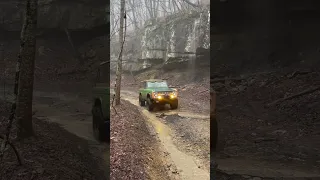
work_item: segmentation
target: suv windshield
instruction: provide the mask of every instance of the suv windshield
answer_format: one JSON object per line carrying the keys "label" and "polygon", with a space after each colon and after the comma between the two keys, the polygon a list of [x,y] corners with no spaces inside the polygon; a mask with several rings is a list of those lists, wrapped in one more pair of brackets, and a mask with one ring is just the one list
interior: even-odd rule
{"label": "suv windshield", "polygon": [[150,88],[167,88],[168,86],[166,82],[164,81],[162,82],[147,82],[147,87]]}

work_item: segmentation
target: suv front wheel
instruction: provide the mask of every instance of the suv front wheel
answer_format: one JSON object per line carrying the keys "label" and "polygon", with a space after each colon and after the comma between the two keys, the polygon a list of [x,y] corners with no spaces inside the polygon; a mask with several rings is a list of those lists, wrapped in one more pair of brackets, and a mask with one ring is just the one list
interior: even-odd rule
{"label": "suv front wheel", "polygon": [[171,109],[177,109],[178,107],[178,99],[175,99],[170,105]]}
{"label": "suv front wheel", "polygon": [[95,106],[94,108],[93,106],[92,113],[93,118],[92,122],[93,134],[96,140],[100,141],[104,141],[106,138],[106,136],[104,128],[104,120],[101,107],[99,106]]}
{"label": "suv front wheel", "polygon": [[147,107],[148,111],[152,111],[154,109],[154,105],[150,97],[148,97],[147,100]]}

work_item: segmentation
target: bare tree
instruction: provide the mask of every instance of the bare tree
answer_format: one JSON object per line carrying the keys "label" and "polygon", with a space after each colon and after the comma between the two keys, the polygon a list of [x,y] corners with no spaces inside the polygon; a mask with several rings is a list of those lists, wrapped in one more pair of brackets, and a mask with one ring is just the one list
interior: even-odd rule
{"label": "bare tree", "polygon": [[116,105],[119,105],[120,103],[120,95],[122,70],[122,53],[124,41],[124,21],[126,17],[125,16],[125,0],[121,0],[120,9],[120,23],[119,38],[120,50],[117,67],[116,78],[116,90],[115,95],[116,99],[115,101]]}
{"label": "bare tree", "polygon": [[[34,72],[36,49],[36,40],[37,18],[38,0],[27,0],[26,9],[26,14],[23,27],[21,33],[21,41],[20,52],[18,58],[17,66],[18,82],[18,91],[16,111],[16,115],[18,130],[18,138],[24,138],[29,137],[33,135],[32,114],[33,85],[34,77]],[[17,90],[17,83],[16,88]]]}
{"label": "bare tree", "polygon": [[138,13],[136,11],[135,0],[128,0],[129,5],[130,5],[132,17],[133,17],[132,19],[134,26],[135,30],[137,30],[139,26],[138,25],[136,14]]}
{"label": "bare tree", "polygon": [[66,13],[62,14],[59,4],[57,4],[56,7],[60,17],[60,28],[64,28],[63,29],[67,37],[69,43],[73,51],[73,55],[75,59],[76,59],[81,63],[83,63],[83,59],[82,59],[80,54],[75,45],[74,44],[73,40],[68,29],[68,24],[70,17],[70,13],[68,10]]}

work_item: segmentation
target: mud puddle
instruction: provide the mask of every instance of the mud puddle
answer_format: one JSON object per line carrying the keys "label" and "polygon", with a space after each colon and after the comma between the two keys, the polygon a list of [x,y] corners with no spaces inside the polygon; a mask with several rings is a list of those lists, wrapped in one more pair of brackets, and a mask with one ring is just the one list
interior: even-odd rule
{"label": "mud puddle", "polygon": [[87,140],[90,147],[91,153],[100,158],[101,163],[101,169],[105,172],[105,176],[108,180],[109,178],[110,151],[109,144],[105,143],[100,143],[94,139],[92,130],[91,113],[90,115],[91,104],[84,100],[75,96],[70,97],[70,96],[62,94],[55,94],[35,93],[33,109],[37,118],[51,122],[58,123],[62,127],[68,131],[82,138]]}
{"label": "mud puddle", "polygon": [[[155,113],[151,113],[145,109],[140,107],[137,100],[134,95],[130,92],[122,92],[123,95],[122,98],[139,107],[142,114],[152,126],[156,132],[158,137],[162,144],[166,152],[168,152],[171,159],[178,170],[179,176],[180,174],[181,179],[192,180],[197,179],[208,180],[210,179],[209,174],[209,169],[203,169],[203,168],[198,159],[183,152],[179,150],[173,142],[171,129],[159,119]],[[166,111],[164,112],[174,114],[174,112]],[[182,113],[178,112],[182,115],[189,115],[186,113]]]}
{"label": "mud puddle", "polygon": [[57,110],[47,105],[37,104],[36,103],[33,107],[36,111],[36,115],[34,116],[39,119],[46,120],[52,122],[54,122],[60,124],[63,128],[72,133],[84,139],[91,141],[96,142],[92,134],[91,123],[90,119],[91,117],[84,113],[68,113]]}

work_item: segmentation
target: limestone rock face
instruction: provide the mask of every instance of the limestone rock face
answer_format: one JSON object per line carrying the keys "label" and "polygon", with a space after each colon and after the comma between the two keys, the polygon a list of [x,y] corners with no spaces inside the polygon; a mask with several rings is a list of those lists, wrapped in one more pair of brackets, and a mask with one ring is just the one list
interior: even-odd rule
{"label": "limestone rock face", "polygon": [[[157,64],[161,61],[170,61],[180,59],[190,58],[191,56],[195,56],[195,53],[200,49],[210,50],[210,12],[209,8],[204,8],[201,10],[196,11],[194,10],[182,11],[176,14],[165,17],[150,20],[146,22],[144,28],[137,32],[132,33],[129,37],[135,37],[126,40],[126,52],[123,53],[123,60],[129,60],[130,62],[124,62],[123,67],[124,70],[131,68],[133,71],[150,66],[149,62]],[[118,56],[118,50],[119,44],[115,42],[114,45],[111,45],[111,57],[113,61],[116,61]],[[116,68],[116,63],[111,63],[111,69]]]}

